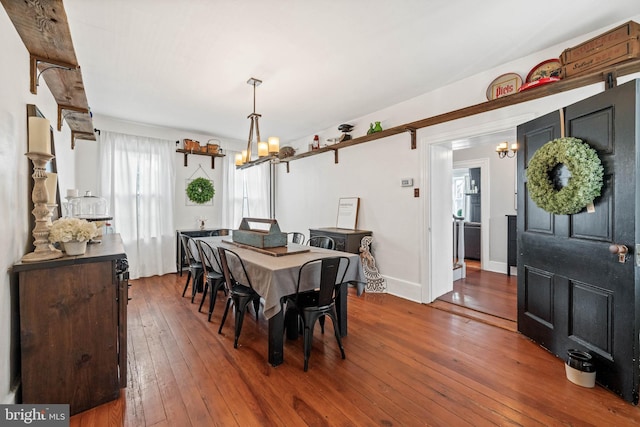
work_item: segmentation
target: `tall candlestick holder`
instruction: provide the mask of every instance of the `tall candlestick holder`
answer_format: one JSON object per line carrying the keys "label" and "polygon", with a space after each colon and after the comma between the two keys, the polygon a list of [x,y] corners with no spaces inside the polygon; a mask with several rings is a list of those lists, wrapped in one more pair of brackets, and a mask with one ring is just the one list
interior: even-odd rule
{"label": "tall candlestick holder", "polygon": [[34,238],[34,251],[27,254],[22,257],[22,262],[33,262],[49,260],[59,258],[63,256],[62,252],[51,245],[48,239],[52,213],[47,205],[48,199],[48,194],[45,183],[47,176],[45,170],[46,165],[54,156],[48,153],[30,152],[25,154],[33,162],[34,171],[32,176],[34,180],[34,185],[32,193],[32,200],[35,208],[31,211],[35,218],[35,226],[32,234]]}

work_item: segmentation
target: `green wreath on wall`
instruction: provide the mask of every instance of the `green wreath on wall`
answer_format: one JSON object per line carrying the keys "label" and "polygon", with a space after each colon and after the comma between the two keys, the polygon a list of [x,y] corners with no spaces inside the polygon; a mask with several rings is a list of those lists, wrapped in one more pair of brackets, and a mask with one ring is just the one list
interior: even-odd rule
{"label": "green wreath on wall", "polygon": [[[537,206],[551,213],[561,215],[575,214],[579,212],[601,194],[603,182],[604,169],[596,151],[580,139],[571,137],[550,140],[533,154],[526,171],[528,193]],[[564,187],[558,190],[554,186],[549,176],[550,172],[559,164],[564,164],[568,169],[571,175],[568,184]]]}
{"label": "green wreath on wall", "polygon": [[195,179],[190,182],[186,188],[187,197],[193,202],[199,204],[203,204],[208,202],[214,197],[215,191],[212,182],[209,180],[201,177]]}

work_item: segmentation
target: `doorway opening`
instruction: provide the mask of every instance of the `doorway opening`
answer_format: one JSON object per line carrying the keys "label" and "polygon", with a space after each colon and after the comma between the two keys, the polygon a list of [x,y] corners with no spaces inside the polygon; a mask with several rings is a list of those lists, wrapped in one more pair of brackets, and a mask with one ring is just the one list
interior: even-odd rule
{"label": "doorway opening", "polygon": [[454,268],[457,255],[461,274],[454,273],[453,289],[439,296],[434,304],[439,308],[450,304],[448,311],[467,311],[470,317],[494,318],[490,323],[499,323],[508,329],[515,330],[517,314],[517,277],[507,275],[507,215],[515,215],[515,179],[516,165],[514,159],[500,160],[495,153],[495,145],[505,141],[515,141],[515,129],[451,142],[452,162],[451,206],[454,225],[451,235],[454,249]]}
{"label": "doorway opening", "polygon": [[453,223],[453,245],[454,249],[453,260],[453,281],[466,277],[466,268],[468,264],[480,266],[481,255],[481,167],[466,167],[458,168],[454,167],[452,175]]}

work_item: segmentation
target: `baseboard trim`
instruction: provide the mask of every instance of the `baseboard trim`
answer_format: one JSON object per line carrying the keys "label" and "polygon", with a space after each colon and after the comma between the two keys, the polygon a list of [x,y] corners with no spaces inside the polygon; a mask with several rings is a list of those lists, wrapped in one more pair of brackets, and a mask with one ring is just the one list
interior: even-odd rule
{"label": "baseboard trim", "polygon": [[387,286],[387,293],[412,301],[420,303],[422,291],[421,286],[419,283],[410,282],[401,280],[386,276],[383,276],[386,282]]}

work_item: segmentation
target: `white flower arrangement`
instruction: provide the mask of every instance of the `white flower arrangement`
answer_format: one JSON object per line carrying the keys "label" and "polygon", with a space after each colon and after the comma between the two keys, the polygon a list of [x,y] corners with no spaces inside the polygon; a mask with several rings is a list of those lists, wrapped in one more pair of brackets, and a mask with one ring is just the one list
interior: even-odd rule
{"label": "white flower arrangement", "polygon": [[52,225],[49,231],[49,241],[53,243],[60,242],[78,241],[80,242],[87,241],[98,235],[98,230],[95,223],[78,218],[60,218],[52,223]]}

